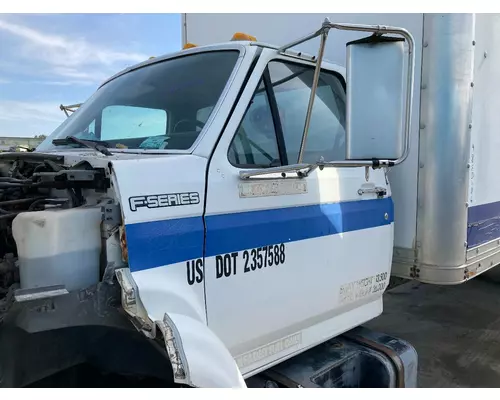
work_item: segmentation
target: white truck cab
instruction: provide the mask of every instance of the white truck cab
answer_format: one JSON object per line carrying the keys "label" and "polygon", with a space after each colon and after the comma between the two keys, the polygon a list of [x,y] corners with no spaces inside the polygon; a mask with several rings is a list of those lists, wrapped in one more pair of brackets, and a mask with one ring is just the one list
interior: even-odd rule
{"label": "white truck cab", "polygon": [[[162,346],[172,369],[173,382],[196,387],[246,387],[246,379],[365,323],[382,313],[382,296],[389,282],[393,253],[394,231],[394,208],[386,168],[403,162],[408,153],[408,139],[413,71],[412,36],[403,29],[379,26],[331,24],[327,22],[305,41],[320,35],[324,47],[329,28],[377,33],[347,46],[348,68],[322,61],[322,46],[318,58],[254,41],[241,33],[228,43],[196,47],[189,46],[177,53],[148,60],[112,77],[31,154],[4,156],[5,164],[20,172],[3,181],[33,190],[45,189],[44,208],[32,208],[13,217],[12,230],[19,258],[20,288],[12,293],[10,314],[27,312],[23,307],[33,301],[58,302],[95,286],[98,294],[104,284],[120,288],[121,306],[142,336]],[[386,39],[385,33],[398,34],[404,39]],[[7,384],[18,385],[15,377]],[[411,51],[404,52],[405,40]]]}

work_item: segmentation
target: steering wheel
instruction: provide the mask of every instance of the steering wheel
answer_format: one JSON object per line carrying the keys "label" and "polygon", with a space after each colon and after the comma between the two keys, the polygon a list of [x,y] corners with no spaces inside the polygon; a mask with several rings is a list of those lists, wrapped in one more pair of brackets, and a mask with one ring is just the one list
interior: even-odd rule
{"label": "steering wheel", "polygon": [[182,119],[178,121],[177,121],[173,128],[173,133],[176,133],[179,125],[184,123],[185,124],[189,124],[187,128],[192,128],[194,125],[194,129],[190,129],[180,130],[180,132],[187,131],[191,131],[191,130],[195,131],[197,126],[203,129],[203,128],[205,124],[195,119],[194,120],[186,119]]}

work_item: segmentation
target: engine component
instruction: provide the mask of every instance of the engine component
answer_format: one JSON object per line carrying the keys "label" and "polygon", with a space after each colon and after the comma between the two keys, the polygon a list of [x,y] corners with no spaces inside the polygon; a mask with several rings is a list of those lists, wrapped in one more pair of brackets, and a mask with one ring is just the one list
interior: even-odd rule
{"label": "engine component", "polygon": [[[101,214],[96,195],[89,204],[89,194],[98,193],[105,194],[110,184],[104,168],[93,168],[86,160],[71,166],[64,165],[64,156],[34,152],[0,153],[0,300],[4,298],[13,284],[18,284],[22,274],[22,288],[29,288],[52,283],[68,285],[67,290],[96,282],[96,269],[99,265],[99,259],[94,258],[100,247],[99,228]],[[18,229],[16,234],[20,242],[14,240],[12,224],[16,218]],[[82,263],[84,259],[93,265],[88,271],[82,272],[85,267]],[[21,256],[21,268],[17,268],[18,249]],[[55,252],[61,252],[60,258],[54,259]],[[53,210],[64,211],[59,217]],[[57,271],[47,270],[48,263]],[[48,275],[54,278],[47,281]],[[94,204],[97,208],[89,209]],[[33,218],[27,215],[34,213]]]}

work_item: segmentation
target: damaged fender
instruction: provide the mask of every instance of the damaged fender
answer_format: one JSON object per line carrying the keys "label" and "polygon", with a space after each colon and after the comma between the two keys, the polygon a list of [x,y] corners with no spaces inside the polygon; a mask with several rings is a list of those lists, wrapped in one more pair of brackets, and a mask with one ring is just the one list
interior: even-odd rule
{"label": "damaged fender", "polygon": [[165,314],[163,322],[156,321],[156,326],[162,331],[167,351],[171,360],[174,373],[174,380],[179,383],[183,383],[193,387],[216,388],[224,387],[229,388],[245,388],[246,384],[233,358],[223,344],[207,326],[187,316],[169,313]]}
{"label": "damaged fender", "polygon": [[154,339],[158,337],[160,331],[163,338],[166,350],[172,365],[174,379],[176,383],[193,387],[208,388],[246,388],[246,384],[234,359],[219,338],[203,323],[187,315],[173,312],[166,312],[161,320],[152,321],[148,316],[147,312],[140,299],[138,289],[128,268],[116,269],[116,276],[122,288],[122,307],[131,316],[136,328],[142,332],[149,338]]}

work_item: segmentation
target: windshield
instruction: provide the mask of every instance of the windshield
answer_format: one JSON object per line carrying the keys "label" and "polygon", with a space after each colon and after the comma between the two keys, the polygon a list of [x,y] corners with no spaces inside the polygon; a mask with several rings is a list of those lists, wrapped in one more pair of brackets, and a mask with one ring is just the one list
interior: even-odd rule
{"label": "windshield", "polygon": [[[192,146],[203,128],[223,91],[239,56],[239,52],[234,50],[225,50],[201,53],[184,56],[150,65],[131,71],[112,80],[96,91],[93,96],[68,118],[43,142],[38,146],[37,151],[47,151],[56,149],[53,139],[64,139],[70,135],[83,140],[98,141],[110,149],[138,149],[187,150]],[[81,146],[76,143],[68,142],[62,144],[68,147]]]}

